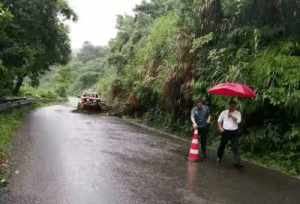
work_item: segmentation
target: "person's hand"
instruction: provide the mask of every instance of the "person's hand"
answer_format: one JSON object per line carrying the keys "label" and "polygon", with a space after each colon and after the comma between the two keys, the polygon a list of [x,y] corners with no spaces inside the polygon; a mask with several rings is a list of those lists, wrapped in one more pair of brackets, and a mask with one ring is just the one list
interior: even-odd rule
{"label": "person's hand", "polygon": [[230,118],[235,122],[237,122],[237,118],[236,117],[231,114],[233,113],[229,113],[228,116]]}
{"label": "person's hand", "polygon": [[193,128],[194,130],[198,129],[198,128],[197,124],[193,124]]}
{"label": "person's hand", "polygon": [[211,118],[209,117],[206,122],[208,123],[206,124],[210,124],[211,122]]}
{"label": "person's hand", "polygon": [[219,128],[219,131],[222,133],[225,131],[224,128]]}

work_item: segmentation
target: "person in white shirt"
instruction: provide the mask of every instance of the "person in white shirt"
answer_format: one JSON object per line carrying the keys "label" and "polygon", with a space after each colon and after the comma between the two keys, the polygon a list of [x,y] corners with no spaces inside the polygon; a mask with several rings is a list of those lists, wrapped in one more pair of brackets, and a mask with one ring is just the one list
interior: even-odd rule
{"label": "person in white shirt", "polygon": [[234,101],[230,101],[229,105],[229,109],[222,112],[219,117],[218,120],[218,127],[222,135],[221,141],[218,150],[218,162],[221,163],[223,157],[224,151],[228,142],[230,141],[231,143],[233,155],[234,155],[235,167],[240,168],[242,167],[240,158],[239,137],[240,136],[239,125],[240,124],[242,120],[241,113],[236,109],[237,103]]}

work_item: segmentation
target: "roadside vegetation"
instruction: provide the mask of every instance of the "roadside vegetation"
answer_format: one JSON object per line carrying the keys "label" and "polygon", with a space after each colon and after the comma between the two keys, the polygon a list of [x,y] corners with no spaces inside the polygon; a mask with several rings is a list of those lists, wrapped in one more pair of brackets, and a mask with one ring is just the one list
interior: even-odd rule
{"label": "roadside vegetation", "polygon": [[34,87],[38,86],[42,75],[49,71],[51,67],[58,65],[65,64],[70,60],[71,55],[70,41],[68,35],[68,30],[65,24],[66,21],[76,21],[77,17],[73,11],[64,0],[47,1],[33,0],[20,0],[16,1],[8,0],[2,0],[0,3],[0,96],[11,95],[15,95],[19,94],[20,89],[26,81]]}
{"label": "roadside vegetation", "polygon": [[257,90],[258,96],[255,101],[245,100],[240,100],[240,108],[243,114],[243,131],[242,146],[244,157],[265,166],[270,166],[292,175],[300,174],[300,88],[300,40],[300,26],[299,22],[300,6],[297,0],[280,1],[276,0],[193,0],[152,0],[143,2],[135,7],[135,16],[118,16],[117,25],[118,33],[116,37],[110,41],[107,49],[93,46],[87,42],[68,66],[64,66],[56,71],[59,80],[55,80],[52,84],[60,95],[77,95],[84,90],[88,89],[97,90],[105,100],[114,105],[122,114],[141,119],[147,124],[185,136],[191,136],[191,124],[189,120],[190,111],[194,104],[195,99],[199,97],[205,98],[214,115],[210,139],[213,146],[218,139],[216,128],[216,120],[220,111],[226,107],[228,99],[221,97],[210,96],[206,93],[208,88],[218,83],[231,81],[248,84]]}
{"label": "roadside vegetation", "polygon": [[[70,64],[70,48],[66,29],[60,19],[76,20],[76,16],[64,1],[49,1],[29,0],[33,3],[28,5],[26,0],[14,1],[5,0],[0,3],[0,91],[2,95],[13,94],[21,90],[21,94],[63,98],[72,95],[78,96],[85,90],[97,90],[102,97],[119,109],[122,114],[141,119],[148,124],[187,136],[191,135],[190,111],[197,97],[205,98],[213,113],[213,120],[210,143],[214,144],[218,138],[216,130],[216,117],[226,106],[229,99],[207,95],[207,88],[221,82],[236,82],[248,84],[257,90],[258,96],[255,101],[240,100],[240,108],[243,114],[243,131],[242,146],[244,157],[264,165],[275,167],[292,175],[300,175],[300,20],[300,5],[298,0],[155,0],[144,1],[136,6],[134,16],[124,15],[118,16],[117,25],[118,35],[110,41],[108,47],[98,47],[86,42],[80,51],[73,55]],[[41,81],[40,88],[32,90],[29,85],[37,86]],[[33,32],[40,34],[37,38],[31,38]],[[41,12],[41,7],[50,11],[45,13]],[[49,15],[53,21],[44,21]]]}
{"label": "roadside vegetation", "polygon": [[[295,0],[280,1],[276,0],[194,0],[153,0],[142,3],[135,8],[135,16],[119,16],[117,26],[119,31],[117,37],[110,42],[105,74],[101,75],[98,84],[98,91],[106,98],[124,108],[124,113],[136,117],[142,118],[149,124],[154,124],[169,130],[189,136],[191,131],[189,116],[195,98],[202,97],[206,99],[213,112],[215,121],[219,112],[224,109],[228,101],[224,98],[207,95],[207,89],[217,83],[231,81],[249,84],[259,92],[256,101],[240,101],[244,119],[243,127],[244,133],[242,141],[244,156],[265,165],[276,167],[290,174],[296,175],[300,173],[300,110],[299,104],[300,98],[300,77],[299,73],[300,61],[300,26],[299,22],[300,8],[299,2]],[[213,133],[211,138],[216,138],[217,133]],[[212,129],[217,129],[214,122]]]}
{"label": "roadside vegetation", "polygon": [[75,54],[70,62],[65,66],[55,67],[52,72],[48,73],[43,79],[42,77],[41,85],[38,90],[41,90],[45,92],[49,92],[57,96],[57,97],[64,98],[68,96],[80,96],[84,91],[89,90],[96,92],[96,85],[99,78],[102,78],[106,67],[107,67],[106,56],[108,52],[107,48],[99,46],[94,46],[89,42],[85,42],[82,48]]}
{"label": "roadside vegetation", "polygon": [[85,42],[82,48],[76,52],[73,53],[73,56],[68,64],[64,65],[54,66],[40,78],[40,85],[37,87],[31,87],[27,80],[23,86],[20,91],[20,95],[30,97],[37,98],[48,101],[60,101],[65,100],[69,96],[79,96],[86,91],[90,91],[97,92],[97,83],[99,79],[103,77],[104,72],[106,71],[107,63],[106,58],[108,51],[108,49],[104,47],[92,45],[90,42]]}
{"label": "roadside vegetation", "polygon": [[0,112],[0,130],[1,134],[0,145],[0,186],[5,184],[6,180],[9,175],[9,169],[10,171],[9,164],[10,166],[9,158],[13,137],[15,134],[17,130],[21,125],[25,116],[34,108],[32,106],[25,107],[4,112]]}

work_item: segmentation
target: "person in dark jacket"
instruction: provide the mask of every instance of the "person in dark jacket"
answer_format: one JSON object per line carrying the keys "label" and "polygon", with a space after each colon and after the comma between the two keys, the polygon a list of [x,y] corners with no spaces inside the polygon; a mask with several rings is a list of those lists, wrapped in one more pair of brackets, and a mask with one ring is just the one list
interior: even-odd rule
{"label": "person in dark jacket", "polygon": [[207,157],[207,139],[209,131],[209,126],[211,118],[209,107],[206,105],[202,99],[198,99],[197,102],[196,106],[192,109],[191,114],[191,120],[193,125],[193,129],[198,129],[199,134],[200,136],[201,148],[202,158],[206,159]]}

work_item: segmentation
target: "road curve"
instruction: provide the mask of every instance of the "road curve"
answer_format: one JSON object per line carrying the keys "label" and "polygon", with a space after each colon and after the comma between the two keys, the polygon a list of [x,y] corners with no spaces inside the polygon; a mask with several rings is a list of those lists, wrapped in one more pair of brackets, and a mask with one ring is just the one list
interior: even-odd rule
{"label": "road curve", "polygon": [[212,160],[202,163],[187,163],[185,156],[189,145],[174,139],[163,137],[128,124],[117,118],[73,113],[71,108],[67,106],[53,106],[34,111],[27,118],[23,126],[18,132],[14,146],[14,173],[8,187],[8,192],[0,196],[0,203],[11,204],[195,204],[278,204],[300,204],[300,181],[263,168],[247,165],[245,169],[241,171],[232,168],[229,163],[219,167]]}

